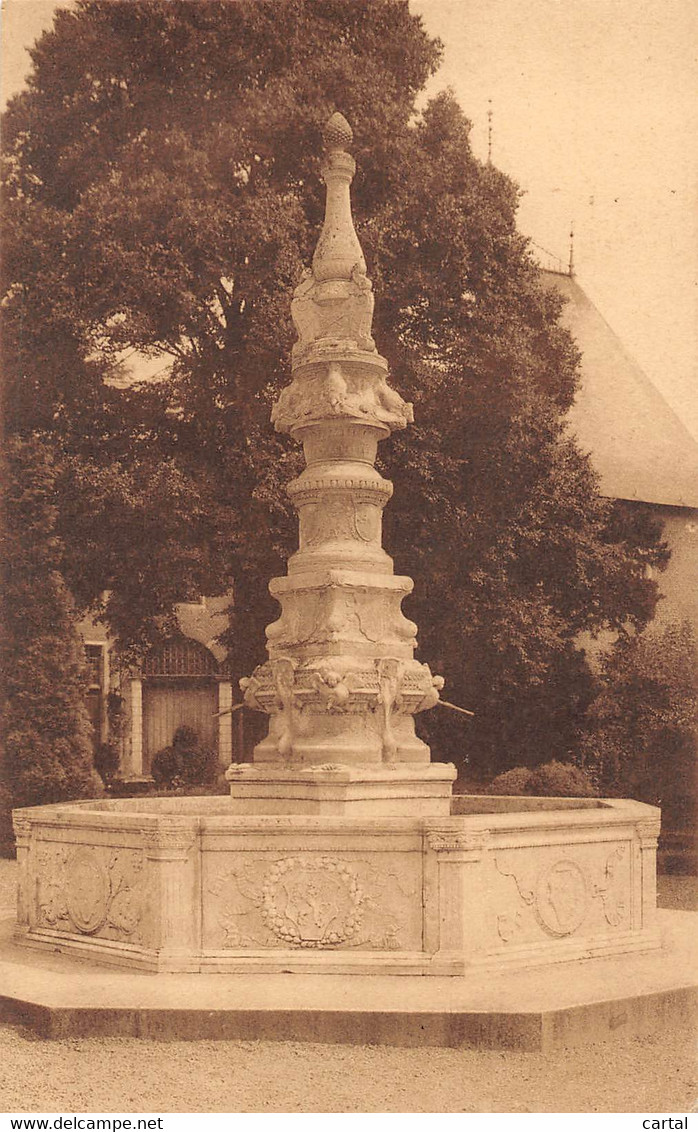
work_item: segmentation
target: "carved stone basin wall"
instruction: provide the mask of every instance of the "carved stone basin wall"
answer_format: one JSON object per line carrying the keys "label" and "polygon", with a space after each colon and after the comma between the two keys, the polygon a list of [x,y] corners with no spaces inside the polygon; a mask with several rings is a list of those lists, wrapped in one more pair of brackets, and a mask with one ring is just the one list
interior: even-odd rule
{"label": "carved stone basin wall", "polygon": [[186,972],[296,971],[455,975],[497,966],[524,966],[646,949],[659,945],[655,924],[655,861],[660,811],[635,801],[454,796],[450,816],[349,817],[238,814],[231,798],[222,797],[99,801],[38,807],[15,812],[20,878],[17,937],[23,944],[151,971]]}

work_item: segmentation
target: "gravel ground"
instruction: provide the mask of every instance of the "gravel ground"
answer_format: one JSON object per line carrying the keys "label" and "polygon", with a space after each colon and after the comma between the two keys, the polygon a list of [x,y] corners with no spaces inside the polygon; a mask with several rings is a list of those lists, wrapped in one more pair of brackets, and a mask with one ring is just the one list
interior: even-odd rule
{"label": "gravel ground", "polygon": [[658,906],[662,908],[684,910],[698,910],[698,876],[666,875],[660,875],[657,880],[658,894]]}
{"label": "gravel ground", "polygon": [[687,1112],[696,1098],[694,1059],[684,1036],[676,1035],[648,1040],[614,1041],[549,1055],[467,1050],[326,1046],[293,1043],[233,1042],[152,1043],[133,1039],[84,1039],[46,1042],[7,1026],[0,1026],[0,1100],[6,1111],[93,1112],[448,1112]]}
{"label": "gravel ground", "polygon": [[[547,1054],[469,1050],[333,1046],[293,1043],[211,1041],[162,1043],[122,1038],[43,1041],[22,1028],[0,1024],[0,1107],[7,1112],[276,1112],[436,1112],[687,1112],[693,1108],[698,1091],[694,1045],[686,1034],[666,1032],[649,1039],[616,1038],[589,1046]],[[660,879],[660,905],[667,907],[696,907],[698,878],[664,877]],[[14,863],[0,860],[0,909],[14,900]]]}

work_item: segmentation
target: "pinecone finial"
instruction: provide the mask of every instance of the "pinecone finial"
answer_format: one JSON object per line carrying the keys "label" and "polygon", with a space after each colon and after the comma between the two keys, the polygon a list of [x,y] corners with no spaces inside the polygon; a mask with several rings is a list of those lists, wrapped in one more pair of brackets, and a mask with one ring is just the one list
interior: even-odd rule
{"label": "pinecone finial", "polygon": [[353,138],[353,132],[345,117],[339,112],[335,112],[328,120],[323,130],[323,139],[325,146],[328,150],[342,150],[351,145]]}

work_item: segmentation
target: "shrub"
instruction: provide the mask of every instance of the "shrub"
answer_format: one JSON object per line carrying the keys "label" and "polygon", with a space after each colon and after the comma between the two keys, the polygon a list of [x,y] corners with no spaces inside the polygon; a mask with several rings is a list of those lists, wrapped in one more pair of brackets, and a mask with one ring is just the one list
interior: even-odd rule
{"label": "shrub", "polygon": [[220,770],[217,753],[213,749],[205,747],[198,747],[190,752],[189,773],[186,780],[189,785],[208,785],[215,782]]}
{"label": "shrub", "polygon": [[532,768],[518,767],[509,770],[497,776],[489,786],[489,793],[500,795],[520,795],[534,793],[529,788],[533,773]]}
{"label": "shrub", "polygon": [[589,774],[581,768],[573,764],[563,763],[554,760],[535,769],[532,778],[530,793],[542,796],[573,797],[598,797],[598,790]]}
{"label": "shrub", "polygon": [[216,752],[210,748],[199,746],[197,733],[191,727],[181,726],[174,734],[171,746],[164,748],[155,755],[152,763],[151,772],[155,781],[159,785],[175,788],[186,786],[206,785],[215,782],[219,771],[218,758]]}
{"label": "shrub", "polygon": [[151,766],[151,773],[154,780],[159,786],[176,787],[184,785],[183,769],[184,763],[182,751],[171,746],[162,749],[154,755]]}
{"label": "shrub", "polygon": [[112,781],[116,774],[119,768],[119,750],[118,745],[115,741],[111,740],[107,742],[99,744],[94,754],[94,766],[102,781],[106,784]]}
{"label": "shrub", "polygon": [[510,770],[496,777],[490,785],[489,792],[493,794],[562,797],[594,797],[598,795],[598,791],[588,773],[573,764],[554,761],[536,768],[517,767]]}
{"label": "shrub", "polygon": [[194,750],[198,745],[198,735],[196,730],[186,725],[182,725],[174,732],[172,747],[180,748],[184,750]]}

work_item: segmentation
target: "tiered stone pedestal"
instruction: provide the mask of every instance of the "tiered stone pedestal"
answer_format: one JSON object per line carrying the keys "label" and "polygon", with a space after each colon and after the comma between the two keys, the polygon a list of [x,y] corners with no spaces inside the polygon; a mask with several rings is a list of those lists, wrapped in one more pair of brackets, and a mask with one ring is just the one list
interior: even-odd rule
{"label": "tiered stone pedestal", "polygon": [[[327,783],[314,782],[315,797],[305,798],[301,771],[289,776],[282,815],[254,794],[266,786],[253,767],[247,796],[237,798],[137,799],[66,804],[16,812],[20,890],[17,938],[22,944],[151,971],[186,972],[293,972],[461,975],[489,969],[512,968],[643,950],[659,945],[655,916],[655,857],[659,811],[641,803],[614,800],[454,797],[449,813],[374,815],[370,807],[381,804],[370,794],[389,787],[392,806],[399,793],[394,782],[328,771]],[[332,792],[367,791],[365,814],[288,813],[294,789],[298,807],[343,805]],[[409,776],[404,778],[405,804],[412,807]],[[440,788],[438,764],[431,769]]]}
{"label": "tiered stone pedestal", "polygon": [[[414,588],[410,577],[393,575],[393,562],[382,546],[382,515],[394,489],[375,467],[379,443],[413,420],[412,405],[388,384],[388,363],[378,352],[372,333],[374,295],[351,215],[350,185],[357,166],[345,147],[351,144],[352,130],[341,114],[335,113],[325,125],[322,176],[327,188],[325,219],[312,263],[294,292],[290,313],[299,336],[292,350],[292,382],[282,390],[271,412],[275,428],[303,446],[305,469],[286,487],[299,519],[299,546],[288,562],[288,575],[271,579],[270,592],[280,605],[280,616],[266,629],[268,660],[241,681],[246,706],[269,714],[269,733],[254,749],[254,764],[280,773],[278,793],[262,789],[264,777],[233,779],[236,798],[273,800],[275,804],[284,796],[287,769],[355,767],[357,776],[345,790],[345,802],[362,801],[355,813],[369,812],[363,802],[386,800],[390,774],[380,777],[380,771],[405,764],[429,768],[430,750],[415,732],[414,715],[436,705],[444,680],[415,658],[417,626],[402,613],[401,602]],[[395,777],[397,807],[381,812],[433,814],[438,792],[434,776],[427,773],[421,796],[416,774]],[[301,790],[314,812],[346,812],[336,807],[322,808],[329,783],[321,778],[315,791]],[[298,813],[302,780],[293,780],[291,812]],[[339,777],[332,787],[332,802],[341,802],[342,787]],[[424,796],[424,809],[405,805]]]}
{"label": "tiered stone pedestal", "polygon": [[324,768],[298,766],[284,769],[272,768],[257,764],[233,764],[227,772],[235,812],[241,814],[313,814],[357,817],[382,815],[447,816],[451,811],[451,788],[457,774],[454,765],[433,763],[419,766],[403,763],[395,766],[328,766]]}

